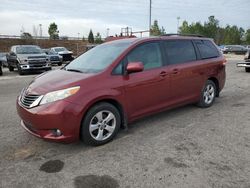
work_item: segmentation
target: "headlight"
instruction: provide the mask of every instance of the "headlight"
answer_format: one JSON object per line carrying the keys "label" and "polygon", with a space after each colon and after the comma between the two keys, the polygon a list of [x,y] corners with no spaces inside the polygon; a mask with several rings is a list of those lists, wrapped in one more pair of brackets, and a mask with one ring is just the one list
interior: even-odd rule
{"label": "headlight", "polygon": [[20,62],[20,64],[28,64],[28,60],[26,59],[21,59]]}
{"label": "headlight", "polygon": [[73,87],[61,90],[55,91],[45,94],[40,103],[41,105],[44,104],[60,100],[64,99],[70,96],[75,94],[76,93],[77,93],[80,88],[80,86],[75,86],[77,87]]}

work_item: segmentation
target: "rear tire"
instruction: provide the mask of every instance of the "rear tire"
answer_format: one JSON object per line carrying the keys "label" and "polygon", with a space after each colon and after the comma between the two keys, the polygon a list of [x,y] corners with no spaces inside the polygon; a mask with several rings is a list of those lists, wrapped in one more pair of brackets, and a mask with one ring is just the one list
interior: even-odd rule
{"label": "rear tire", "polygon": [[119,112],[116,107],[109,103],[103,102],[97,104],[90,108],[90,109],[87,113],[82,123],[81,130],[81,137],[85,144],[92,145],[96,146],[105,144],[112,140],[116,135],[117,134],[121,124],[121,117]]}
{"label": "rear tire", "polygon": [[216,96],[217,90],[216,86],[214,82],[210,80],[207,80],[201,92],[200,100],[198,104],[197,105],[202,108],[207,108],[211,106],[214,102]]}
{"label": "rear tire", "polygon": [[250,72],[250,68],[249,67],[245,67],[245,71],[248,72]]}
{"label": "rear tire", "polygon": [[61,66],[62,65],[62,61],[61,63],[58,63],[58,66]]}

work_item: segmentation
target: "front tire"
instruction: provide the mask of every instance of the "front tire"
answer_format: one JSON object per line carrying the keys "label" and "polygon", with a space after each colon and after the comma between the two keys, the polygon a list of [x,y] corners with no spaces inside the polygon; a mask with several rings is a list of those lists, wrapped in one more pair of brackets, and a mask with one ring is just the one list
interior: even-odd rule
{"label": "front tire", "polygon": [[250,72],[250,68],[249,67],[245,67],[245,71],[248,72]]}
{"label": "front tire", "polygon": [[199,103],[198,104],[199,107],[203,108],[207,108],[211,106],[214,102],[216,96],[217,90],[216,86],[214,82],[210,80],[207,80],[203,89],[202,90]]}
{"label": "front tire", "polygon": [[2,66],[0,64],[0,76],[4,75],[3,74],[2,70]]}
{"label": "front tire", "polygon": [[8,67],[10,72],[13,72],[14,71],[14,67],[13,67],[9,65]]}
{"label": "front tire", "polygon": [[109,103],[103,102],[97,104],[90,108],[90,109],[87,113],[83,121],[81,129],[81,137],[85,144],[92,145],[96,146],[105,144],[110,141],[115,137],[117,133],[120,128],[121,122],[121,117],[119,112],[116,107]]}
{"label": "front tire", "polygon": [[24,71],[22,70],[20,66],[18,66],[18,71],[19,75],[24,75]]}

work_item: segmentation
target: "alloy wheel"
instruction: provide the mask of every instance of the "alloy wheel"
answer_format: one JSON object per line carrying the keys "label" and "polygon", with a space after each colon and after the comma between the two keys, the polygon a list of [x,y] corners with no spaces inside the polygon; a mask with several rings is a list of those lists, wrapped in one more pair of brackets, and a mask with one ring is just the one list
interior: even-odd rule
{"label": "alloy wheel", "polygon": [[209,104],[213,102],[215,95],[215,89],[213,85],[212,84],[208,84],[204,90],[203,96],[204,100],[205,103],[209,105]]}
{"label": "alloy wheel", "polygon": [[97,112],[92,118],[89,125],[89,130],[91,137],[98,141],[103,141],[107,139],[114,133],[116,126],[116,118],[114,114],[110,111],[106,110],[102,110],[102,111]]}

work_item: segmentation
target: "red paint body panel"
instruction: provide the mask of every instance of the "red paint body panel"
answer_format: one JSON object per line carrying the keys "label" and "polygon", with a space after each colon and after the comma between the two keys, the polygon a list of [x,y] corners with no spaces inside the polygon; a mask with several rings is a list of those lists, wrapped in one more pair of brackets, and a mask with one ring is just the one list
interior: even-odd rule
{"label": "red paint body panel", "polygon": [[[80,86],[80,90],[75,94],[65,99],[28,109],[24,108],[17,100],[17,111],[22,120],[22,125],[27,131],[36,136],[48,140],[67,142],[72,142],[79,139],[81,123],[84,116],[90,107],[97,102],[105,100],[113,100],[120,104],[126,117],[128,122],[130,122],[147,115],[186,104],[191,103],[198,102],[200,97],[201,91],[207,79],[212,78],[218,80],[219,90],[221,91],[225,83],[225,67],[223,63],[225,59],[223,56],[207,60],[202,60],[176,65],[169,65],[149,70],[125,75],[112,75],[112,71],[129,52],[138,45],[145,42],[154,41],[166,40],[170,37],[166,37],[158,38],[136,39],[129,39],[133,40],[129,48],[124,51],[113,63],[102,72],[94,74],[87,74],[72,72],[61,70],[52,71],[38,77],[28,86],[27,91],[29,93],[43,95],[49,92],[76,86]],[[64,135],[56,137],[50,131],[54,129],[60,129]],[[185,39],[188,37],[176,37],[176,39]]]}

